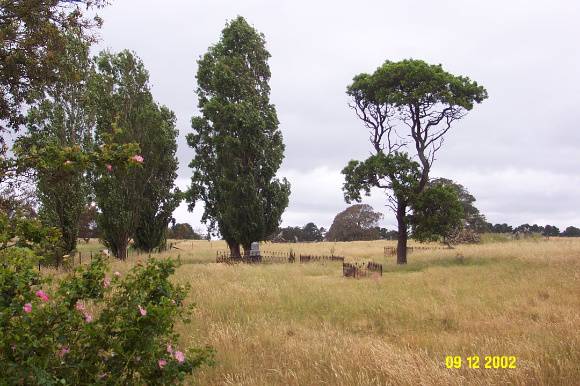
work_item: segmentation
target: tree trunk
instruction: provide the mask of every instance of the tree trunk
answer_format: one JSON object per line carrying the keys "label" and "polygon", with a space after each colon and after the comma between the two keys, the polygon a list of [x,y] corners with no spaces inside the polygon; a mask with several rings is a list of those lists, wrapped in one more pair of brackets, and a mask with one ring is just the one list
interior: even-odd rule
{"label": "tree trunk", "polygon": [[227,243],[230,250],[230,254],[233,259],[239,259],[241,258],[240,247],[239,243],[238,243],[234,241],[230,241],[226,240]]}
{"label": "tree trunk", "polygon": [[126,238],[119,240],[119,242],[117,248],[117,252],[116,257],[121,260],[126,260],[127,256],[128,240]]}
{"label": "tree trunk", "polygon": [[246,257],[250,255],[251,245],[252,244],[244,244],[243,246],[244,252],[244,256],[246,256]]}
{"label": "tree trunk", "polygon": [[118,259],[122,260],[126,260],[127,256],[127,252],[128,244],[129,241],[127,237],[118,237],[110,246],[110,253],[116,257]]}
{"label": "tree trunk", "polygon": [[398,235],[397,250],[397,264],[407,264],[407,244],[408,236],[406,218],[406,205],[403,203],[398,203],[397,210]]}

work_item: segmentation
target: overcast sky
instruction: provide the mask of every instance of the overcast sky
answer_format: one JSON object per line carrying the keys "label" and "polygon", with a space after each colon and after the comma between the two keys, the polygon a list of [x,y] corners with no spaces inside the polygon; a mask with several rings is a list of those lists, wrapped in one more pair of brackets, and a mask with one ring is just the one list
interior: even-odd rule
{"label": "overcast sky", "polygon": [[[554,224],[562,228],[569,225],[580,226],[580,58],[580,2],[575,0],[529,1],[466,0],[446,1],[369,1],[163,0],[113,0],[113,4],[99,12],[104,20],[99,48],[134,50],[142,59],[150,73],[153,94],[156,100],[175,111],[180,132],[178,152],[180,163],[178,185],[185,189],[192,173],[187,166],[193,155],[184,138],[191,131],[190,118],[198,112],[195,98],[197,59],[218,39],[226,21],[241,15],[266,37],[267,47],[271,54],[271,100],[276,106],[286,146],[285,160],[278,174],[288,178],[292,186],[290,204],[283,217],[283,225],[301,226],[310,221],[328,228],[336,214],[347,207],[341,192],[342,178],[340,171],[350,159],[365,159],[371,152],[367,131],[349,108],[345,90],[355,74],[373,71],[386,60],[421,59],[434,64],[440,64],[451,73],[467,76],[488,88],[489,98],[452,126],[430,176],[450,178],[464,185],[477,198],[476,205],[491,222]],[[385,196],[378,191],[364,202],[385,214],[383,225],[395,229],[396,220],[385,206]],[[200,229],[201,203],[193,213],[189,213],[184,203],[174,214],[178,222],[187,222]]]}

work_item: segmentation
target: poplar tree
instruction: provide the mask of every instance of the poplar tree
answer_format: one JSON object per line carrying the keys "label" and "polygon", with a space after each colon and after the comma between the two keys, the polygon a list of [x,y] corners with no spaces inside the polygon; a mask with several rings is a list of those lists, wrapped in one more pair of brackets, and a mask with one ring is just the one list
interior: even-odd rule
{"label": "poplar tree", "polygon": [[233,256],[240,256],[240,245],[247,254],[252,242],[266,239],[279,225],[281,216],[288,204],[290,186],[286,179],[279,180],[275,175],[283,160],[284,146],[275,107],[270,102],[270,69],[267,62],[270,56],[266,49],[264,36],[247,23],[243,16],[228,22],[222,33],[220,41],[209,48],[208,52],[199,59],[197,76],[198,86],[197,92],[200,115],[192,119],[193,132],[187,136],[188,143],[196,152],[190,166],[193,170],[192,182],[187,194],[190,211],[198,200],[204,203],[203,219],[211,231],[218,230],[227,243]]}
{"label": "poplar tree", "polygon": [[96,69],[91,87],[96,116],[96,146],[108,143],[122,144],[139,143],[140,153],[129,158],[127,165],[105,165],[95,170],[93,177],[96,202],[100,210],[97,220],[103,240],[117,258],[126,259],[129,239],[134,237],[139,248],[150,250],[163,243],[170,216],[179,201],[179,193],[172,190],[177,168],[175,116],[170,110],[154,102],[149,85],[149,75],[140,59],[128,50],[115,54],[104,52],[96,58]]}

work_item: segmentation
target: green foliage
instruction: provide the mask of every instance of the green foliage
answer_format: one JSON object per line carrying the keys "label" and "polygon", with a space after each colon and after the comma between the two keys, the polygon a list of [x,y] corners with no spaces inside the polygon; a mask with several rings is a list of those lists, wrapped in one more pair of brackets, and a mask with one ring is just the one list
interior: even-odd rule
{"label": "green foliage", "polygon": [[310,222],[305,225],[302,229],[303,238],[302,236],[303,241],[310,242],[318,242],[323,240],[324,236],[322,230],[315,225],[314,223]]}
{"label": "green foliage", "polygon": [[139,151],[139,147],[135,142],[116,143],[114,133],[102,133],[100,147],[93,147],[93,131],[95,123],[92,100],[88,88],[92,63],[89,58],[89,45],[81,37],[71,33],[65,36],[66,46],[58,60],[60,70],[58,79],[51,84],[45,86],[42,96],[29,110],[27,118],[27,134],[19,138],[15,144],[14,151],[17,157],[15,161],[18,173],[32,172],[37,182],[36,189],[40,204],[40,217],[45,225],[59,228],[65,254],[75,250],[79,229],[80,218],[84,207],[90,202],[90,186],[87,177],[88,171],[103,169],[109,164],[117,170],[128,170],[138,165],[130,158]]}
{"label": "green foliage", "polygon": [[202,236],[194,231],[190,224],[186,223],[177,223],[170,228],[167,234],[167,238],[174,239],[184,239],[201,240]]}
{"label": "green foliage", "polygon": [[580,237],[580,229],[576,227],[572,226],[568,226],[561,234],[562,237]]}
{"label": "green foliage", "polygon": [[394,152],[386,155],[382,152],[371,156],[363,162],[351,160],[341,173],[345,175],[345,182],[343,185],[344,196],[347,203],[351,203],[353,201],[360,202],[362,198],[360,192],[364,191],[366,196],[370,196],[371,188],[376,187],[386,189],[394,193],[388,197],[392,204],[399,202],[403,202],[407,203],[413,200],[418,189],[418,182],[420,177],[419,164],[411,160],[407,153]]}
{"label": "green foliage", "polygon": [[99,231],[97,227],[96,219],[98,214],[96,205],[91,204],[84,207],[80,216],[79,221],[79,231],[78,236],[83,239],[87,242],[92,238],[99,238]]}
{"label": "green foliage", "polygon": [[477,232],[484,232],[487,228],[487,222],[485,217],[474,204],[476,200],[463,185],[457,183],[449,179],[443,178],[437,178],[429,181],[429,186],[447,186],[451,188],[455,191],[462,206],[464,215],[465,227]]}
{"label": "green foliage", "polygon": [[33,252],[35,256],[35,260],[42,259],[48,262],[59,262],[64,252],[61,242],[61,235],[58,229],[44,226],[39,220],[27,217],[18,212],[11,215],[3,211],[0,211],[0,251],[10,250],[16,248],[26,248]]}
{"label": "green foliage", "polygon": [[103,52],[96,59],[97,69],[91,83],[91,94],[94,102],[97,122],[96,135],[97,144],[122,144],[136,143],[140,145],[141,158],[129,157],[129,164],[141,166],[137,168],[117,167],[113,165],[105,165],[95,170],[93,175],[96,202],[101,212],[97,219],[104,241],[117,258],[125,258],[129,238],[134,237],[138,247],[149,251],[165,242],[166,229],[174,210],[181,198],[179,191],[172,191],[177,169],[175,115],[169,109],[154,102],[149,87],[149,76],[142,62],[131,52],[123,51],[117,54]]}
{"label": "green foliage", "polygon": [[[352,84],[347,87],[347,93],[352,99],[351,106],[363,123],[371,131],[370,140],[379,158],[371,158],[363,163],[353,161],[342,171],[346,176],[346,182],[344,186],[345,200],[360,199],[360,190],[364,190],[368,196],[371,187],[386,189],[389,199],[389,206],[396,214],[398,225],[398,248],[397,263],[406,263],[406,246],[408,235],[408,222],[407,209],[414,199],[423,192],[429,180],[429,173],[436,155],[443,143],[444,137],[454,121],[462,118],[476,103],[480,103],[488,97],[485,88],[466,77],[453,75],[443,70],[442,65],[432,65],[420,60],[409,59],[397,62],[387,61],[372,74],[363,73],[354,77]],[[395,175],[388,167],[395,160],[382,160],[380,153],[395,154],[408,147],[416,150],[417,167],[411,166],[407,160],[401,164],[401,175]],[[386,183],[381,183],[381,178],[388,177]],[[411,174],[418,175],[415,181]],[[402,128],[408,132],[402,133]]]}
{"label": "green foliage", "polygon": [[347,89],[347,93],[354,97],[361,97],[382,104],[389,104],[396,108],[406,109],[410,106],[422,105],[432,107],[438,104],[447,105],[450,109],[459,108],[469,110],[473,108],[474,103],[480,103],[487,98],[487,93],[484,87],[466,77],[453,75],[443,70],[442,65],[431,65],[421,60],[408,59],[397,62],[387,61],[372,74],[360,74],[354,77],[353,82]]}
{"label": "green foliage", "polygon": [[[78,145],[66,146],[59,142],[52,139],[37,142],[38,137],[34,135],[27,137],[20,138],[14,149],[20,170],[33,170],[39,176],[38,189],[42,204],[41,211],[45,225],[55,225],[59,228],[65,251],[70,252],[76,245],[76,238],[78,234],[78,224],[80,216],[86,198],[80,193],[87,194],[84,176],[87,170],[103,168],[107,165],[114,165],[116,170],[128,170],[140,165],[131,161],[131,156],[138,152],[139,146],[134,143],[122,144],[108,143],[98,148],[85,150]],[[78,187],[80,191],[74,189]]]}
{"label": "green foliage", "polygon": [[463,207],[456,192],[452,187],[444,185],[435,185],[429,187],[422,192],[414,201],[412,205],[413,212],[411,224],[413,238],[419,241],[437,241],[441,237],[445,238],[449,235],[456,229],[461,226],[464,215]]}
{"label": "green foliage", "polygon": [[2,381],[9,384],[47,385],[68,384],[72,385],[85,384],[111,385],[118,384],[145,384],[156,385],[182,383],[185,376],[204,363],[210,362],[211,351],[207,349],[193,349],[183,354],[175,347],[178,337],[174,330],[176,321],[187,321],[188,311],[183,309],[187,287],[173,284],[168,280],[176,268],[172,260],[151,260],[144,266],[138,265],[125,277],[116,274],[111,277],[106,273],[107,263],[101,258],[95,259],[89,267],[80,269],[62,281],[53,291],[33,268],[28,250],[19,249],[1,253],[3,262],[0,266],[0,365],[2,369]]}
{"label": "green foliage", "polygon": [[382,218],[382,214],[375,212],[371,206],[366,204],[357,204],[350,207],[336,215],[330,228],[326,236],[327,240],[332,241],[346,241],[369,240],[378,239],[380,235],[377,229],[377,223]]}
{"label": "green foliage", "polygon": [[513,227],[505,223],[501,224],[493,224],[489,223],[488,222],[487,227],[491,233],[507,233],[511,234],[514,230]]}
{"label": "green foliage", "polygon": [[[40,1],[18,0],[2,0],[0,4],[0,85],[3,91],[0,97],[0,120],[8,126],[16,128],[25,122],[23,105],[32,103],[42,95],[44,87],[57,81],[63,74],[61,57],[66,56],[66,43],[68,33],[75,32],[83,42],[93,42],[96,38],[89,33],[91,28],[100,26],[101,22],[98,17],[85,17],[82,12],[92,7],[100,7],[106,4],[107,0],[46,0]],[[7,128],[0,124],[0,132]]]}
{"label": "green foliage", "polygon": [[311,222],[302,227],[292,227],[290,226],[278,229],[268,238],[272,241],[277,242],[318,242],[324,239],[325,230],[323,227],[319,228],[313,223]]}
{"label": "green foliage", "polygon": [[546,225],[543,230],[542,234],[549,237],[552,236],[559,236],[560,232],[558,227],[550,225]]}
{"label": "green foliage", "polygon": [[175,114],[165,107],[161,107],[156,121],[157,127],[152,126],[140,142],[142,153],[146,161],[141,172],[142,177],[146,182],[143,187],[142,203],[139,214],[139,220],[134,235],[135,247],[148,252],[156,248],[165,246],[167,230],[168,225],[172,218],[173,212],[182,200],[182,193],[174,186],[174,182],[177,177],[178,161],[176,156],[177,146],[176,140],[178,133],[175,127]]}
{"label": "green foliage", "polygon": [[71,34],[66,36],[66,49],[58,59],[61,74],[55,83],[46,86],[44,96],[29,110],[27,118],[27,134],[19,139],[16,148],[21,166],[29,166],[35,172],[37,195],[41,205],[40,214],[45,224],[59,228],[61,232],[65,251],[70,252],[75,250],[79,227],[79,220],[83,207],[87,204],[90,193],[89,183],[86,177],[86,169],[89,158],[87,154],[90,150],[92,129],[94,123],[90,111],[86,85],[91,64],[89,58],[89,45],[76,36]]}
{"label": "green foliage", "polygon": [[267,61],[270,55],[266,49],[264,37],[246,22],[241,16],[227,24],[218,43],[209,48],[208,52],[198,61],[197,88],[199,107],[202,115],[192,119],[193,133],[187,136],[188,143],[195,151],[195,156],[190,165],[193,170],[192,184],[186,196],[192,210],[197,201],[203,201],[205,206],[203,219],[213,231],[216,227],[236,254],[241,243],[247,249],[253,241],[264,240],[278,227],[282,213],[287,206],[291,187],[286,180],[279,181],[275,176],[282,162],[284,147],[275,108],[269,101],[270,88],[268,84],[270,71]]}

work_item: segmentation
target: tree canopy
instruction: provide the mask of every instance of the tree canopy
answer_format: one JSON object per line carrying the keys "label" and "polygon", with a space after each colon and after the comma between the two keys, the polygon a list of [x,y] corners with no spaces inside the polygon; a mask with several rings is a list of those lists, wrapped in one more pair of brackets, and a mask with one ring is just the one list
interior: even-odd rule
{"label": "tree canopy", "polygon": [[561,234],[561,236],[566,237],[580,237],[580,229],[576,227],[572,226],[568,226]]}
{"label": "tree canopy", "polygon": [[242,18],[238,17],[227,24],[218,43],[210,47],[198,62],[198,102],[201,115],[192,119],[193,132],[187,136],[188,143],[196,152],[190,166],[194,171],[187,197],[191,210],[198,200],[204,203],[203,221],[213,230],[217,229],[228,244],[233,255],[240,256],[240,244],[248,251],[252,242],[264,240],[278,227],[281,216],[288,204],[290,186],[286,179],[280,180],[275,177],[283,158],[284,146],[275,107],[269,101],[270,89],[269,85],[270,71],[267,61],[271,54],[266,50],[264,36],[259,33]]}
{"label": "tree canopy", "polygon": [[476,232],[484,232],[487,228],[487,222],[485,217],[474,204],[476,200],[474,196],[462,185],[453,181],[453,180],[445,178],[436,178],[429,181],[429,186],[447,186],[454,190],[463,209],[463,219],[465,223],[464,226]]}
{"label": "tree canopy", "polygon": [[42,95],[30,108],[27,115],[27,133],[19,138],[15,147],[16,152],[22,165],[28,163],[31,154],[38,150],[42,156],[30,165],[35,177],[37,194],[40,204],[40,214],[45,224],[60,228],[65,250],[68,254],[75,249],[79,230],[79,220],[83,209],[88,203],[90,195],[90,188],[85,169],[73,164],[73,158],[63,162],[55,162],[54,155],[62,149],[68,148],[81,154],[91,150],[94,120],[89,103],[87,84],[90,75],[91,63],[89,56],[89,45],[74,34],[67,34],[64,50],[57,60],[60,68],[60,76],[51,84],[46,86]]}
{"label": "tree canopy", "polygon": [[335,216],[332,224],[326,236],[327,240],[332,241],[347,241],[370,240],[378,239],[381,236],[377,230],[378,221],[382,218],[382,214],[375,212],[371,206],[367,204],[357,204],[349,207]]}
{"label": "tree canopy", "polygon": [[461,226],[462,219],[464,218],[464,210],[456,192],[452,187],[443,185],[434,185],[426,188],[417,198],[412,204],[413,214],[411,217],[412,232],[413,238],[419,241],[437,241],[441,237],[446,238],[455,230]]}
{"label": "tree canopy", "polygon": [[[442,146],[445,134],[449,131],[453,122],[463,117],[476,104],[488,97],[485,88],[466,77],[453,75],[443,70],[442,65],[432,65],[420,60],[407,59],[399,62],[387,61],[372,74],[358,74],[347,88],[347,93],[351,98],[351,107],[370,133],[369,139],[375,152],[366,162],[351,161],[343,171],[346,181],[343,188],[346,200],[360,200],[357,189],[369,194],[371,186],[381,188],[387,192],[391,209],[396,213],[398,233],[397,263],[406,264],[406,247],[410,222],[409,212],[414,200],[418,199],[427,186],[430,171],[436,154]],[[414,155],[406,154],[411,149]]]}
{"label": "tree canopy", "polygon": [[194,230],[190,224],[186,223],[177,223],[170,227],[166,238],[175,239],[184,239],[201,240],[202,236],[196,232]]}
{"label": "tree canopy", "polygon": [[128,167],[107,164],[95,169],[93,176],[96,202],[101,212],[98,217],[98,223],[104,240],[116,257],[125,258],[129,238],[135,237],[137,246],[149,251],[165,241],[165,233],[172,214],[180,198],[179,192],[172,191],[177,169],[175,116],[169,109],[154,102],[149,85],[149,76],[141,60],[128,50],[117,54],[103,52],[96,59],[96,72],[91,83],[91,91],[96,114],[96,145],[100,146],[110,142],[117,144],[138,143],[141,153],[130,157]]}
{"label": "tree canopy", "polygon": [[318,228],[312,221],[302,227],[296,226],[290,226],[278,229],[268,238],[272,241],[279,242],[315,242],[324,240],[325,229],[322,227]]}
{"label": "tree canopy", "polygon": [[87,44],[96,40],[90,29],[102,25],[99,16],[88,17],[83,14],[84,10],[94,7],[103,7],[107,0],[44,0],[40,1],[18,0],[0,1],[0,89],[0,133],[9,127],[16,128],[25,122],[22,106],[31,103],[43,95],[44,87],[54,84],[62,75],[62,56],[66,57],[68,34],[73,33]]}

